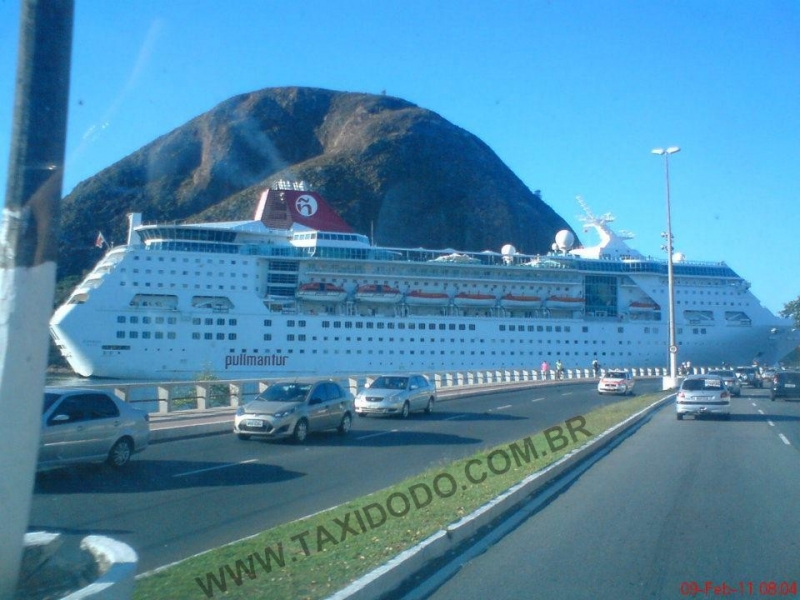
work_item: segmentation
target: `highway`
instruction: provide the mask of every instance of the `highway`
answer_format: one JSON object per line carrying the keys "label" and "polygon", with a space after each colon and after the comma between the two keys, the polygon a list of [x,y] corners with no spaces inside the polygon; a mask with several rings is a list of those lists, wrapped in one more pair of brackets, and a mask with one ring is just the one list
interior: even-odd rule
{"label": "highway", "polygon": [[742,398],[734,398],[732,420],[676,420],[673,406],[669,404],[580,476],[555,499],[543,505],[513,531],[470,560],[455,560],[440,572],[440,582],[415,589],[406,598],[429,598],[433,600],[570,598],[797,597],[800,580],[800,402],[770,402],[766,390],[744,389]]}
{"label": "highway", "polygon": [[[413,414],[408,420],[357,418],[350,434],[343,437],[334,432],[310,436],[305,446],[283,442],[241,441],[231,433],[154,444],[140,454],[120,473],[105,467],[83,466],[37,475],[29,530],[61,531],[76,539],[88,534],[108,535],[131,545],[139,555],[139,573],[144,572],[278,525],[334,506],[382,488],[429,468],[474,453],[477,449],[516,440],[619,399],[612,396],[598,396],[593,383],[542,385],[522,390],[472,396],[438,403],[432,415]],[[656,391],[660,381],[639,382],[640,391]]]}

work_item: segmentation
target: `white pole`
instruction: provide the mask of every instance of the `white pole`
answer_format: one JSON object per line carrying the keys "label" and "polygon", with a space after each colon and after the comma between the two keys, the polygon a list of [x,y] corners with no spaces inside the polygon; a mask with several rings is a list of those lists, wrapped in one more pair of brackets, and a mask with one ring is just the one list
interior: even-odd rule
{"label": "white pole", "polygon": [[62,187],[73,16],[73,0],[23,0],[22,4],[13,127],[6,198],[0,225],[0,416],[0,506],[4,507],[0,527],[0,599],[13,598],[21,562],[24,535],[28,523],[39,443],[43,394],[48,351],[48,324],[52,309],[55,285],[58,230],[58,207]]}

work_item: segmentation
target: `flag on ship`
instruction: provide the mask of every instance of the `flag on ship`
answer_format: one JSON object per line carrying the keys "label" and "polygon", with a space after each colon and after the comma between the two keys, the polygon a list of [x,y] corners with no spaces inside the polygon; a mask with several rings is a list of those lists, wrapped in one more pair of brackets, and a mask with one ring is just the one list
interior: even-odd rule
{"label": "flag on ship", "polygon": [[103,232],[98,232],[98,234],[95,243],[95,247],[100,248],[104,246],[108,246],[108,243],[102,233]]}

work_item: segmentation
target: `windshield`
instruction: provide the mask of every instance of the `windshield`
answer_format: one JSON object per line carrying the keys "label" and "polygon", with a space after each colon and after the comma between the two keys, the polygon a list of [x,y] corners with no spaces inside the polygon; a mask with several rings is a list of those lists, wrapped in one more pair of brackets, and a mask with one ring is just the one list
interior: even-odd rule
{"label": "windshield", "polygon": [[300,402],[304,400],[311,388],[313,384],[287,383],[277,383],[272,385],[264,392],[258,396],[258,400],[270,402]]}
{"label": "windshield", "polygon": [[618,379],[624,379],[626,376],[625,372],[617,371],[612,371],[614,372],[609,372],[606,376],[607,378]]}
{"label": "windshield", "polygon": [[372,389],[386,389],[403,390],[407,388],[408,382],[408,377],[384,376],[380,376],[368,387]]}

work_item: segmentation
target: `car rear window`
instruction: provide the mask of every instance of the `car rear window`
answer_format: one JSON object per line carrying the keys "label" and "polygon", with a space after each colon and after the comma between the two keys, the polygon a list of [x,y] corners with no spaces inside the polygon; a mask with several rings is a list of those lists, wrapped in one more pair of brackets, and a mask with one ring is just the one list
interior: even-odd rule
{"label": "car rear window", "polygon": [[723,382],[719,379],[712,379],[688,379],[683,382],[682,389],[688,391],[715,390],[721,389]]}

